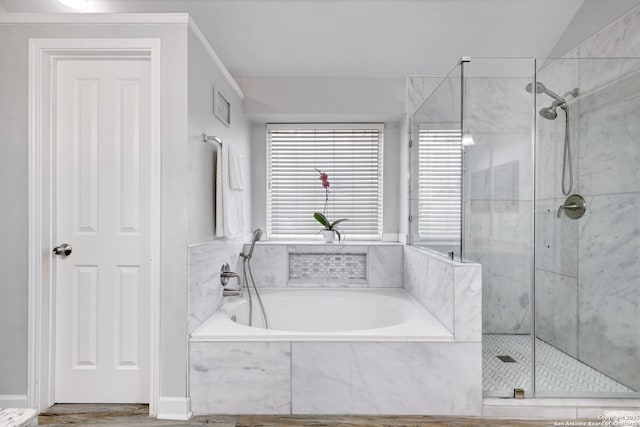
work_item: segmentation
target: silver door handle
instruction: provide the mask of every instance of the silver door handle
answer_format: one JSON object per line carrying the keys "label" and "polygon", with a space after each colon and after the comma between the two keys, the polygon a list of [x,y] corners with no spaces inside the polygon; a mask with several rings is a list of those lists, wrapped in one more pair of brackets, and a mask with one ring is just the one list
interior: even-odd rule
{"label": "silver door handle", "polygon": [[58,246],[53,249],[53,253],[54,255],[63,256],[69,256],[72,252],[72,246],[68,244],[65,243]]}

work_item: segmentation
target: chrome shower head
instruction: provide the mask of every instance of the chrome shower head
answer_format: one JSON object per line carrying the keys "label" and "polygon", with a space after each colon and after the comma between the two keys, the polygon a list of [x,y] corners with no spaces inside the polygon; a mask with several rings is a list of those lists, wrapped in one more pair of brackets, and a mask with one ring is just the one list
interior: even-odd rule
{"label": "chrome shower head", "polygon": [[[543,83],[539,82],[536,82],[536,93],[539,94],[544,93],[544,92],[546,88]],[[532,83],[529,83],[526,87],[526,91],[530,93],[531,93],[532,89]]]}
{"label": "chrome shower head", "polygon": [[[554,100],[559,101],[565,101],[565,99],[556,93],[548,89],[544,84],[540,82],[536,82],[536,94],[540,94],[544,93],[553,98]],[[531,93],[532,89],[532,83],[529,83],[525,88],[527,92]]]}
{"label": "chrome shower head", "polygon": [[253,236],[250,248],[247,254],[246,255],[243,251],[240,255],[242,257],[246,259],[251,259],[255,245],[256,241],[260,240],[264,232],[263,228],[258,228],[253,232]]}
{"label": "chrome shower head", "polygon": [[263,236],[264,230],[261,228],[257,228],[253,233],[253,243],[255,243],[257,241],[261,240],[262,234]]}
{"label": "chrome shower head", "polygon": [[550,120],[555,120],[557,117],[557,108],[559,107],[566,111],[567,107],[566,101],[562,100],[563,101],[555,101],[548,107],[542,108],[538,113],[544,118]]}
{"label": "chrome shower head", "polygon": [[557,118],[557,114],[556,107],[552,105],[552,106],[544,108],[542,108],[539,112],[542,117],[549,120],[554,120]]}

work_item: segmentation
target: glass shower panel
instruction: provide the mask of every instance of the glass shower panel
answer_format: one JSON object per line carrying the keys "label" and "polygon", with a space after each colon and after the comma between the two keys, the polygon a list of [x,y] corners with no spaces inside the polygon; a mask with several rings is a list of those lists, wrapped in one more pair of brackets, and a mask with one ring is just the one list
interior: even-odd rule
{"label": "glass shower panel", "polygon": [[[640,210],[640,61],[636,58],[618,59],[565,58],[539,61],[537,106],[536,153],[537,158],[536,177],[535,346],[535,387],[537,396],[578,397],[640,397]],[[584,197],[586,208],[583,216],[567,202],[567,197],[574,194]]]}
{"label": "glass shower panel", "polygon": [[[410,118],[410,216],[410,243],[458,259],[461,255],[462,188],[461,111],[461,66],[457,65],[447,76],[439,81],[433,91],[423,96],[426,100],[415,102],[419,105]],[[425,78],[423,87],[429,82],[433,85],[433,79]],[[413,78],[414,85],[418,78]]]}
{"label": "glass shower panel", "polygon": [[483,274],[483,374],[484,396],[513,397],[515,389],[524,389],[526,397],[531,397],[533,364],[532,346],[533,220],[533,120],[534,95],[525,89],[533,80],[535,65],[533,59],[474,58],[465,67],[463,132],[475,143],[464,147],[464,221],[463,256],[465,260],[481,263]]}

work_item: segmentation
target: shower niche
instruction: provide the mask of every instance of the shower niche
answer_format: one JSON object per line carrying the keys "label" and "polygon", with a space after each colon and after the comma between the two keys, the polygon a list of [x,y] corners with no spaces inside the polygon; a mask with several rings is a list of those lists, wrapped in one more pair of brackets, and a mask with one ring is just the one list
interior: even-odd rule
{"label": "shower niche", "polygon": [[640,397],[640,332],[635,319],[640,318],[640,233],[640,124],[640,62],[636,59],[585,59],[577,51],[560,59],[473,58],[461,61],[444,79],[413,77],[409,79],[410,133],[410,244],[456,259],[483,264],[483,387],[485,397],[513,397],[515,388],[524,390],[525,397]]}

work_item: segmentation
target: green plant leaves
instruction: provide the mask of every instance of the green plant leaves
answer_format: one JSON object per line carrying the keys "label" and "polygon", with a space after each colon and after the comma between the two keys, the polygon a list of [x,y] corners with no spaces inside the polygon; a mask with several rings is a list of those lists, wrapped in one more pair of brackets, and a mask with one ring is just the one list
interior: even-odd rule
{"label": "green plant leaves", "polygon": [[313,215],[315,220],[325,227],[325,229],[330,230],[331,230],[332,225],[326,217],[325,215],[319,212],[315,212]]}

